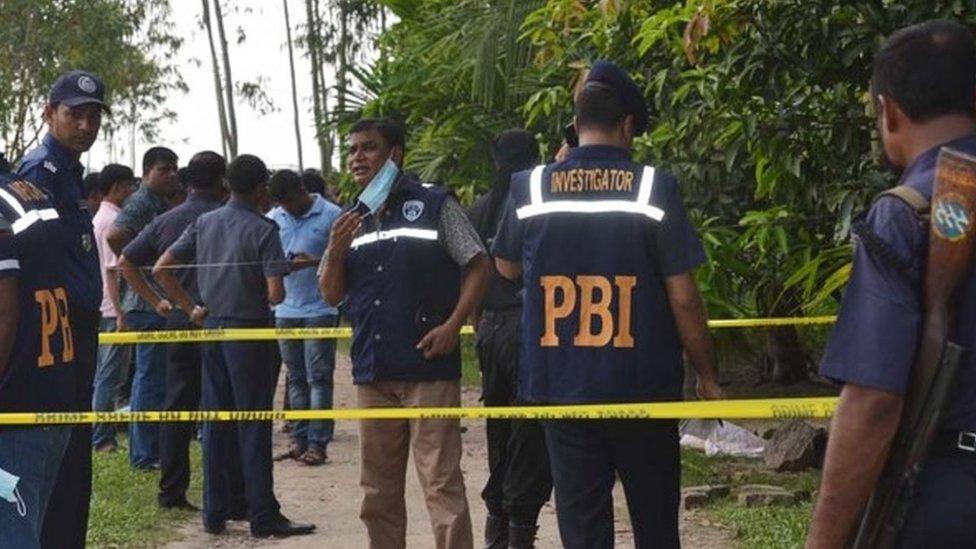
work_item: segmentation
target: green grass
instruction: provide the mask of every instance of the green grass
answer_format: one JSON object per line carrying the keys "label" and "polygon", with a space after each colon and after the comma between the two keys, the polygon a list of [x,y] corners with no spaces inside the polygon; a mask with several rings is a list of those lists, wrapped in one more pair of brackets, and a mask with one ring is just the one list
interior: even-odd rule
{"label": "green grass", "polygon": [[736,534],[736,539],[741,549],[787,549],[803,547],[811,514],[811,503],[807,502],[793,507],[762,507],[748,508],[739,506],[731,502],[724,502],[709,511],[722,524],[731,528]]}
{"label": "green grass", "polygon": [[461,336],[460,342],[462,357],[462,379],[461,377],[462,386],[471,387],[481,387],[481,375],[474,343],[474,336]]}
{"label": "green grass", "polygon": [[[737,505],[732,498],[728,498],[706,508],[707,512],[734,532],[739,546],[744,549],[782,549],[802,547],[807,531],[811,510],[811,503],[807,502],[791,507],[781,506],[748,508]],[[682,486],[712,484],[730,484],[735,494],[735,487],[747,484],[767,484],[812,494],[817,488],[819,481],[819,471],[811,470],[795,473],[777,473],[765,469],[760,461],[721,457],[708,458],[702,453],[690,450],[682,450]]]}
{"label": "green grass", "polygon": [[[160,509],[157,504],[159,472],[136,472],[130,468],[126,440],[121,438],[118,452],[107,454],[95,454],[93,466],[93,489],[91,515],[89,520],[88,547],[97,548],[134,548],[153,547],[176,538],[176,529],[181,522],[194,518],[193,513]],[[198,505],[202,502],[201,454],[199,444],[191,444],[191,460],[192,476],[188,499]]]}

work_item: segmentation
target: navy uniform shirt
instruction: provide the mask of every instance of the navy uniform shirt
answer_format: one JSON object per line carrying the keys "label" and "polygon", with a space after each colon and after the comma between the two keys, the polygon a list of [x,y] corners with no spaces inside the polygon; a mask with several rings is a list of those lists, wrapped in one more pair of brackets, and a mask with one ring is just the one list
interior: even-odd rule
{"label": "navy uniform shirt", "polygon": [[497,258],[522,263],[524,291],[518,396],[529,401],[562,403],[615,402],[681,399],[683,378],[682,348],[664,286],[666,278],[693,270],[705,260],[703,248],[687,216],[675,179],[662,171],[632,163],[626,150],[605,146],[584,146],[572,149],[565,161],[513,176],[510,196],[493,248]]}
{"label": "navy uniform shirt", "polygon": [[73,302],[77,307],[89,311],[99,311],[102,299],[102,281],[92,222],[92,213],[88,211],[82,177],[83,169],[75,154],[60,144],[51,134],[47,134],[39,146],[23,157],[16,174],[46,190],[51,196],[62,223],[66,224],[71,230],[60,235],[59,248],[66,257],[65,268],[66,283]]}
{"label": "navy uniform shirt", "polygon": [[232,197],[226,205],[199,217],[168,250],[179,261],[200,265],[196,272],[201,297],[211,317],[232,318],[250,320],[268,320],[270,315],[266,277],[286,275],[290,270],[283,252],[277,225],[242,200]]}
{"label": "navy uniform shirt", "polygon": [[[162,254],[166,250],[184,233],[188,226],[203,214],[219,208],[222,204],[215,194],[205,191],[194,190],[184,203],[155,218],[124,248],[123,253],[127,260],[136,265],[150,268]],[[197,303],[201,301],[197,278],[197,274],[194,269],[179,269],[176,274],[181,284]]]}
{"label": "navy uniform shirt", "polygon": [[[158,195],[149,189],[147,185],[142,184],[132,195],[128,197],[114,222],[114,227],[126,229],[133,236],[137,235],[152,222],[155,217],[166,212],[168,208],[168,204],[163,196]],[[142,311],[155,311],[154,307],[126,285],[123,291],[121,304],[123,312]],[[151,276],[146,278],[151,287],[160,295],[166,295]]]}
{"label": "navy uniform shirt", "polygon": [[16,180],[8,174],[0,174],[0,279],[16,278],[18,287],[18,304],[19,318],[11,352],[0,376],[0,412],[53,412],[76,411],[75,350],[69,313],[71,298],[66,279],[67,257],[56,248],[64,233],[73,233],[73,228],[60,220],[47,194],[37,186],[23,180]]}
{"label": "navy uniform shirt", "polygon": [[[490,311],[516,309],[522,306],[521,282],[507,279],[496,272],[492,275],[488,289],[482,301],[482,308]],[[498,224],[505,207],[505,202],[500,206],[495,219],[486,219],[490,214],[491,193],[489,192],[477,199],[471,207],[468,212],[472,225],[478,228],[479,235],[488,249],[492,248],[498,228]]]}
{"label": "navy uniform shirt", "polygon": [[[922,277],[928,249],[928,228],[909,205],[894,197],[881,197],[869,210],[865,223],[909,268],[901,269],[878,257],[863,245],[855,246],[852,274],[844,295],[837,323],[831,335],[821,363],[821,375],[836,381],[899,394],[905,394],[921,333],[924,308],[922,298]],[[957,392],[942,424],[945,429],[976,431],[976,353],[971,352],[957,375]],[[970,349],[976,348],[976,271],[961,286],[956,303],[956,323],[952,340]],[[933,190],[938,146],[917,157],[903,173],[901,184],[914,188],[930,200]],[[976,156],[976,136],[969,136],[944,145]]]}

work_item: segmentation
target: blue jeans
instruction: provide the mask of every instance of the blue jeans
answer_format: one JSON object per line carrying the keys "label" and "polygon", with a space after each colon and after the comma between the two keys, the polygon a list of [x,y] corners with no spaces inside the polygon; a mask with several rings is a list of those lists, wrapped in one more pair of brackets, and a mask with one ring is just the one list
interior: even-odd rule
{"label": "blue jeans", "polygon": [[[131,411],[161,410],[165,396],[166,350],[165,344],[138,344],[136,348],[136,367],[132,382]],[[158,423],[131,423],[129,427],[130,447],[130,465],[136,468],[148,468],[159,462]],[[154,312],[140,311],[133,311],[126,314],[127,323],[134,331],[157,331],[165,328],[165,319]]]}
{"label": "blue jeans", "polygon": [[[131,345],[99,345],[97,363],[94,380],[92,406],[92,411],[113,411],[117,409],[127,372],[131,354]],[[114,424],[106,423],[95,424],[93,431],[92,446],[97,446],[115,440],[116,429]],[[99,327],[99,332],[112,332],[116,330],[117,322],[116,318],[102,318]]]}
{"label": "blue jeans", "polygon": [[[307,410],[332,409],[333,403],[335,356],[336,347],[334,339],[310,339],[306,340],[280,340],[279,344],[282,360],[288,369],[288,391],[291,408],[295,410]],[[295,421],[292,433],[293,442],[303,449],[312,444],[325,448],[333,437],[334,423],[331,419],[318,421]],[[276,320],[276,328],[293,328],[336,327],[338,319],[336,314],[309,318],[280,318]]]}
{"label": "blue jeans", "polygon": [[49,426],[34,428],[17,428],[0,431],[0,469],[19,477],[15,493],[21,501],[12,503],[0,498],[0,548],[36,549],[40,547],[40,533],[48,503],[71,432],[71,426]]}

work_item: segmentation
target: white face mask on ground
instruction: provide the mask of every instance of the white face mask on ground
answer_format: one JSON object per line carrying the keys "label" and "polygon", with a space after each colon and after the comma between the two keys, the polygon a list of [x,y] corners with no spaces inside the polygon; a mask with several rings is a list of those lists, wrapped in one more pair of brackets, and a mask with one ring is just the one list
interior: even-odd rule
{"label": "white face mask on ground", "polygon": [[17,486],[20,478],[0,468],[0,498],[12,503],[16,504],[19,515],[22,517],[26,516],[26,505],[19,493]]}

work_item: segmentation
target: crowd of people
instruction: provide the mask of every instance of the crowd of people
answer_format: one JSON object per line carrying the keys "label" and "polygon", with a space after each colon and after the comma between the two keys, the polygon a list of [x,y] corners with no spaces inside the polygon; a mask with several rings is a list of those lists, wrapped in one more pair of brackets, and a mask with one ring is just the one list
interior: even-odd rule
{"label": "crowd of people", "polygon": [[[98,332],[337,326],[341,317],[352,325],[351,370],[359,407],[457,407],[461,402],[459,330],[474,318],[485,405],[639,402],[681,400],[685,360],[696,374],[698,397],[724,399],[694,270],[708,260],[672,174],[631,161],[634,139],[649,128],[648,106],[637,83],[610,61],[596,61],[574,95],[574,122],[553,162],[543,163],[535,136],[522,129],[506,130],[491,142],[492,188],[466,212],[448,187],[425,183],[403,167],[407,142],[402,127],[389,119],[362,119],[347,131],[346,169],[360,191],[345,208],[334,203],[317,174],[269,169],[259,157],[243,154],[229,162],[215,151],[199,151],[181,168],[177,153],[163,146],[145,151],[140,171],[114,163],[84,178],[79,156],[94,144],[107,106],[103,83],[84,70],[65,73],[53,84],[43,114],[49,132],[11,174],[3,161],[0,181],[0,411],[54,412],[117,409],[127,400],[131,410],[270,410],[284,363],[288,404],[293,410],[332,408],[335,340],[245,341],[136,345],[130,377],[130,347],[98,343]],[[489,479],[481,494],[488,511],[483,543],[487,549],[534,547],[540,510],[554,489],[560,538],[567,548],[606,548],[614,546],[612,487],[617,479],[623,484],[636,547],[677,547],[681,465],[676,420],[518,420],[489,420],[487,430]],[[918,292],[926,232],[912,209],[888,196],[876,202],[867,218],[868,244],[856,250],[853,279],[824,359],[823,373],[844,385],[808,546],[844,547],[884,460],[908,378],[921,307]],[[254,537],[306,535],[316,527],[286,519],[274,494],[273,460],[293,459],[314,467],[326,463],[334,425],[328,421],[293,422],[287,452],[273,456],[271,422],[203,422],[203,509],[188,501],[189,449],[198,432],[194,423],[128,424],[129,461],[135,470],[160,470],[158,505],[200,511],[205,531],[219,536],[229,521],[246,520]],[[891,163],[905,170],[903,182],[930,197],[935,155],[942,144],[976,152],[976,47],[965,27],[937,20],[895,33],[876,58],[873,82],[882,142]],[[412,452],[437,547],[465,549],[475,544],[461,462],[461,424],[449,419],[360,420],[361,514],[371,548],[406,546],[405,471]],[[115,425],[0,427],[0,547],[84,547],[91,492],[92,453],[118,449]],[[943,428],[946,434],[918,484],[918,499],[902,536],[908,545],[973,546],[965,502],[974,474],[970,438],[976,441],[973,399],[957,399]],[[963,328],[972,328],[971,290],[961,304]],[[976,387],[971,368],[959,381],[963,391]]]}

